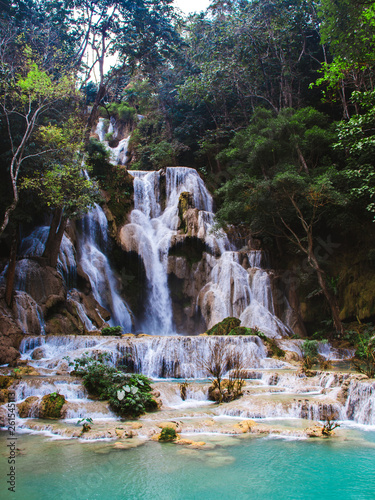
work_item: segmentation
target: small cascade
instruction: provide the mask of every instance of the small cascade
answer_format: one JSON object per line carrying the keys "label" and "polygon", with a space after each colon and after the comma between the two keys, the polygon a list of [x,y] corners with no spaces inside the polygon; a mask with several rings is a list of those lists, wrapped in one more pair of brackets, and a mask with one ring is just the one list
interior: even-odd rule
{"label": "small cascade", "polygon": [[[23,359],[28,359],[33,366],[55,371],[61,370],[62,364],[68,365],[64,359],[67,355],[71,361],[85,353],[100,352],[108,352],[112,354],[112,364],[125,364],[129,370],[154,378],[206,378],[208,374],[204,366],[209,357],[216,351],[225,352],[228,360],[238,353],[242,356],[244,368],[251,369],[262,367],[266,357],[264,346],[260,339],[256,336],[220,337],[194,337],[176,336],[168,337],[164,336],[124,337],[120,339],[113,337],[69,336],[48,335],[44,337],[23,339],[20,348]],[[36,362],[33,359],[33,351],[38,348],[42,348],[44,357]],[[227,372],[231,369],[230,360],[228,366]]]}
{"label": "small cascade", "polygon": [[345,406],[346,417],[349,419],[361,424],[370,425],[375,425],[375,381],[365,381],[352,380],[349,385],[348,390],[348,395]]}
{"label": "small cascade", "polygon": [[130,332],[132,328],[132,320],[127,306],[118,291],[119,283],[114,274],[107,258],[105,254],[108,249],[108,222],[102,209],[97,204],[77,225],[79,228],[79,233],[77,239],[79,262],[83,270],[87,275],[90,281],[93,295],[97,302],[111,313],[111,317],[110,324],[113,326],[118,325],[122,326],[125,332]]}
{"label": "small cascade", "polygon": [[45,323],[43,313],[40,307],[31,296],[24,292],[18,291],[15,293],[14,300],[16,305],[17,317],[18,323],[19,323],[24,334],[45,335]]}
{"label": "small cascade", "polygon": [[194,407],[194,408],[213,404],[213,402],[208,400],[208,392],[209,384],[205,384],[190,382],[185,382],[184,384],[171,382],[169,383],[159,383],[155,385],[160,394],[160,398],[163,403],[163,408],[184,409]]}
{"label": "small cascade", "polygon": [[[74,246],[72,242],[68,236],[64,233],[61,243],[58,259],[57,269],[61,274],[68,289],[75,287],[77,273],[76,258],[76,254]],[[19,256],[25,259],[29,258],[29,257],[42,256],[49,231],[49,226],[38,226],[32,233],[22,240],[19,250]],[[17,284],[17,288],[21,290],[25,290],[25,281],[28,275],[24,274]]]}

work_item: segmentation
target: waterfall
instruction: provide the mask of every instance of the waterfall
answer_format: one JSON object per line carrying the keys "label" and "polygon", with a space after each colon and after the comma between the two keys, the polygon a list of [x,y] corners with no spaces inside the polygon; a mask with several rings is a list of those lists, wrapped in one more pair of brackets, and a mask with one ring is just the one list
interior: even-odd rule
{"label": "waterfall", "polygon": [[[154,378],[208,378],[208,373],[204,366],[212,353],[218,350],[226,354],[225,360],[229,360],[226,372],[230,370],[230,359],[237,354],[241,354],[244,368],[250,370],[266,366],[266,352],[260,339],[256,336],[220,337],[157,336],[133,337],[124,337],[120,339],[111,337],[71,336],[67,337],[54,335],[48,336],[24,339],[20,348],[23,358],[27,359],[39,369],[60,370],[66,356],[72,360],[86,353],[110,352],[113,365],[120,364],[125,364],[129,370]],[[36,362],[32,360],[33,350],[42,348],[44,358]]]}
{"label": "waterfall", "polygon": [[77,243],[79,258],[79,262],[83,270],[89,278],[93,295],[97,302],[111,313],[111,318],[110,323],[112,326],[119,325],[123,327],[124,331],[129,332],[132,328],[132,320],[127,306],[118,291],[119,286],[119,282],[116,278],[108,260],[105,254],[108,250],[108,223],[104,213],[100,206],[97,205],[77,224],[79,228],[79,233],[77,237]]}
{"label": "waterfall", "polygon": [[192,196],[195,218],[188,229],[189,235],[200,239],[213,255],[205,253],[204,257],[211,268],[206,284],[197,297],[197,304],[209,328],[229,315],[240,318],[243,326],[257,327],[268,335],[277,337],[288,336],[290,331],[275,314],[269,274],[261,266],[264,259],[263,252],[257,251],[238,252],[230,243],[225,233],[221,230],[213,231],[214,225],[213,200],[204,183],[194,169],[185,167],[170,167],[163,171],[131,171],[134,178],[134,209],[131,214],[129,223],[122,228],[120,238],[125,251],[135,251],[142,259],[147,276],[148,286],[146,306],[147,316],[139,326],[146,333],[167,335],[174,332],[172,306],[168,284],[168,253],[174,239],[183,237],[179,231],[180,218],[178,210],[180,195],[187,192]]}

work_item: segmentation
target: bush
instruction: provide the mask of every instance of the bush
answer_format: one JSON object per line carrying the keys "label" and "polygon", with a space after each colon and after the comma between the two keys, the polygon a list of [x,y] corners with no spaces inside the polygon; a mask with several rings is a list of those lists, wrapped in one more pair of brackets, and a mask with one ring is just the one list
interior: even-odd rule
{"label": "bush", "polygon": [[164,427],[161,432],[159,437],[159,441],[168,442],[173,441],[178,438],[176,430],[172,427]]}
{"label": "bush", "polygon": [[105,336],[119,336],[122,334],[123,330],[121,326],[115,326],[113,327],[105,327],[101,330],[101,334]]}
{"label": "bush", "polygon": [[104,138],[105,140],[105,141],[109,142],[113,141],[114,136],[113,132],[109,132],[111,133],[106,133]]}
{"label": "bush", "polygon": [[97,396],[102,400],[108,399],[110,406],[119,416],[136,417],[148,411],[157,410],[157,402],[152,398],[151,391],[151,381],[146,377],[140,374],[136,374],[128,375],[112,366],[107,365],[110,357],[108,353],[101,353],[95,358],[86,355],[81,358],[76,359],[74,363],[74,373],[82,377],[84,385],[90,394]]}
{"label": "bush", "polygon": [[303,359],[303,367],[308,370],[312,368],[312,365],[316,363],[318,360],[318,341],[316,340],[306,340],[302,343],[301,348]]}

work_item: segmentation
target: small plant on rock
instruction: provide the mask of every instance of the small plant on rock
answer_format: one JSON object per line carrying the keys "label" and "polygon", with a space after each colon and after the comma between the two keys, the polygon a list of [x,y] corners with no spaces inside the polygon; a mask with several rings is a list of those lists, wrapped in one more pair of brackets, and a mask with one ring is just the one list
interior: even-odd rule
{"label": "small plant on rock", "polygon": [[184,402],[186,400],[187,392],[188,386],[189,388],[189,384],[186,379],[184,382],[179,384],[181,398]]}
{"label": "small plant on rock", "polygon": [[101,334],[104,336],[120,336],[123,332],[123,330],[121,326],[115,326],[113,327],[105,327],[101,330]]}
{"label": "small plant on rock", "polygon": [[303,369],[306,370],[311,370],[312,366],[318,361],[318,342],[315,340],[306,340],[302,343],[301,348],[303,359]]}
{"label": "small plant on rock", "polygon": [[88,430],[91,430],[91,425],[89,424],[93,424],[93,419],[91,418],[86,418],[78,420],[77,424],[82,424],[81,436],[83,433],[90,431]]}
{"label": "small plant on rock", "polygon": [[166,442],[170,442],[176,440],[178,436],[176,430],[172,427],[164,427],[161,432],[159,437],[159,441]]}

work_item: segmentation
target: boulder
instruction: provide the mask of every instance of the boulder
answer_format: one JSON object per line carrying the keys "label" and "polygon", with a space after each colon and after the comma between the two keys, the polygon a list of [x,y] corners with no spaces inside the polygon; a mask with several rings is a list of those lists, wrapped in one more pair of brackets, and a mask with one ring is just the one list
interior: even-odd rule
{"label": "boulder", "polygon": [[22,402],[17,404],[18,412],[20,418],[27,418],[31,417],[38,418],[39,412],[39,407],[40,399],[36,396],[31,396],[27,398]]}
{"label": "boulder", "polygon": [[45,357],[45,350],[43,347],[39,347],[34,350],[32,354],[32,359],[35,360],[39,360]]}
{"label": "boulder", "polygon": [[39,412],[39,418],[54,419],[58,419],[62,417],[62,408],[66,401],[64,395],[54,393],[43,396],[40,407]]}
{"label": "boulder", "polygon": [[47,311],[58,304],[64,303],[66,299],[66,291],[62,277],[55,269],[38,262],[37,259],[23,259],[17,262],[16,271],[16,283],[22,283],[22,288],[41,306],[44,316]]}

